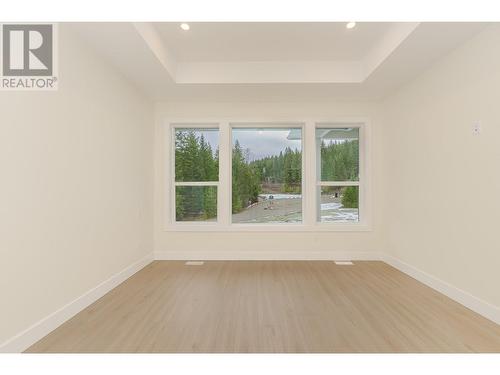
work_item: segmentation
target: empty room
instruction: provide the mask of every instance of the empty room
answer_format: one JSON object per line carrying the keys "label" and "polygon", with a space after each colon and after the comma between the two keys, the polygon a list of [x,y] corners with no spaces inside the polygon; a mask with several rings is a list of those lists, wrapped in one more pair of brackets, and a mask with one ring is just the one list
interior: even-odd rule
{"label": "empty room", "polygon": [[500,22],[330,21],[247,22],[229,15],[221,21],[179,19],[162,22],[6,22],[1,24],[0,159],[0,253],[0,352],[7,353],[188,353],[500,353],[500,167]]}

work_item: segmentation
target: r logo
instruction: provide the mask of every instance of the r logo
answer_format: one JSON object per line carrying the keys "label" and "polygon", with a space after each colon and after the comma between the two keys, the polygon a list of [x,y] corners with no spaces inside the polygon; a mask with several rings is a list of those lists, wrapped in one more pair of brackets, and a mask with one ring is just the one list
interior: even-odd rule
{"label": "r logo", "polygon": [[52,76],[53,72],[53,29],[51,24],[29,24],[23,25],[3,24],[3,44],[3,76]]}

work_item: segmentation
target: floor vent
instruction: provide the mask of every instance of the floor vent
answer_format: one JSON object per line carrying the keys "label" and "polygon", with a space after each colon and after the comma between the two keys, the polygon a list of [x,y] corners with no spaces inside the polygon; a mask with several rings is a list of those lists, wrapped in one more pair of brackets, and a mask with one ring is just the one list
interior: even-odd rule
{"label": "floor vent", "polygon": [[353,262],[351,261],[335,261],[335,264],[338,265],[353,265]]}
{"label": "floor vent", "polygon": [[188,265],[199,266],[204,264],[204,261],[187,261],[186,260],[185,265]]}

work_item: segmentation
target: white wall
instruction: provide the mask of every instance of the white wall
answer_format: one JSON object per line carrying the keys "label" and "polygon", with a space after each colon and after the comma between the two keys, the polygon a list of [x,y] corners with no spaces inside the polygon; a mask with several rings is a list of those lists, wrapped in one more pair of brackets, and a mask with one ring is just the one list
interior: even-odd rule
{"label": "white wall", "polygon": [[0,343],[17,334],[81,295],[152,251],[152,174],[153,106],[112,68],[90,50],[64,24],[60,26],[59,73],[60,82],[59,90],[54,92],[0,92]]}
{"label": "white wall", "polygon": [[[500,27],[492,26],[435,64],[427,71],[383,103],[385,118],[383,141],[385,178],[388,182],[385,214],[382,218],[386,232],[388,249],[392,255],[416,268],[500,308],[500,145]],[[482,124],[482,135],[472,136],[472,124],[479,119]]]}
{"label": "white wall", "polygon": [[262,258],[319,257],[330,258],[335,254],[353,258],[363,252],[380,251],[380,223],[378,216],[382,206],[380,200],[373,200],[372,211],[373,230],[366,232],[203,232],[164,232],[164,209],[166,190],[164,179],[165,160],[164,156],[165,148],[163,132],[166,119],[205,121],[209,119],[217,119],[232,118],[245,120],[270,118],[270,120],[319,118],[364,117],[371,119],[372,183],[372,191],[378,196],[381,181],[378,177],[380,145],[376,107],[371,103],[347,103],[326,101],[315,103],[195,103],[160,103],[156,104],[155,169],[155,222],[154,227],[155,251],[165,257],[197,258],[206,259],[221,257],[226,258]]}

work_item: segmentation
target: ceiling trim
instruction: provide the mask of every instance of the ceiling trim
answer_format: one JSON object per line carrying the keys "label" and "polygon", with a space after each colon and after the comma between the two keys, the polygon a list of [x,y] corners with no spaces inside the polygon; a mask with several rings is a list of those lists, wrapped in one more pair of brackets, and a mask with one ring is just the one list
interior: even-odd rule
{"label": "ceiling trim", "polygon": [[420,23],[416,22],[409,22],[405,23],[395,23],[385,34],[382,38],[368,53],[364,60],[364,81],[389,57],[405,40],[410,34],[416,30]]}
{"label": "ceiling trim", "polygon": [[164,43],[160,35],[152,23],[144,22],[134,22],[133,25],[135,29],[168,73],[172,79],[176,82],[177,63],[174,57],[170,51],[164,46]]}
{"label": "ceiling trim", "polygon": [[165,44],[153,23],[134,23],[134,27],[176,84],[254,84],[277,83],[363,83],[386,58],[418,27],[419,23],[395,23],[367,53],[365,58],[359,61],[254,61],[232,62],[178,62]]}
{"label": "ceiling trim", "polygon": [[428,23],[397,25],[373,44],[361,61],[273,61],[263,62],[253,61],[213,63],[208,62],[194,63],[178,63],[153,25],[146,23],[137,24],[127,23],[60,23],[60,35],[76,32],[90,46],[132,83],[154,101],[199,102],[239,102],[284,101],[293,102],[316,101],[366,101],[379,100],[413,79],[422,71],[484,29],[492,26],[486,23]]}
{"label": "ceiling trim", "polygon": [[206,84],[223,84],[246,83],[258,84],[267,83],[322,83],[326,82],[347,83],[358,83],[364,80],[363,64],[357,61],[349,62],[313,62],[309,61],[285,62],[272,61],[274,62],[248,62],[206,63],[183,63],[178,65],[175,82],[179,84],[189,83]]}

